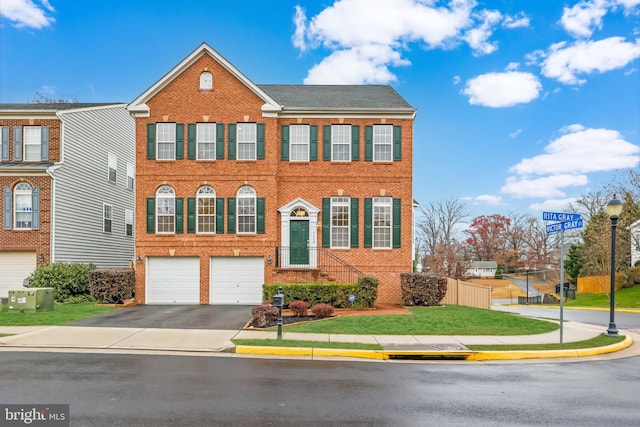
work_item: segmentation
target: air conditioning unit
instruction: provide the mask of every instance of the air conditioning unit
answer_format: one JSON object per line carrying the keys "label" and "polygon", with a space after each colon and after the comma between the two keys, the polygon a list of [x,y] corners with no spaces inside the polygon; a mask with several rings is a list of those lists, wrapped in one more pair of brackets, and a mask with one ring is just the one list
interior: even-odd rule
{"label": "air conditioning unit", "polygon": [[41,310],[53,310],[54,296],[54,288],[30,288],[32,289],[14,290],[9,290],[8,295],[8,307],[9,311],[21,311],[28,310],[32,311]]}

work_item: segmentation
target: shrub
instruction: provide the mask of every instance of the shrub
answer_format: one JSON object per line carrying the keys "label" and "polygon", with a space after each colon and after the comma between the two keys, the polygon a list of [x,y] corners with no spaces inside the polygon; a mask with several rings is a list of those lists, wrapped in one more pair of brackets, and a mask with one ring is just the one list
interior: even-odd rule
{"label": "shrub", "polygon": [[635,286],[640,284],[640,267],[633,267],[625,270],[621,272],[616,275],[616,282],[621,281],[620,288],[631,288]]}
{"label": "shrub", "polygon": [[49,287],[54,288],[54,301],[62,303],[72,301],[78,302],[90,300],[89,283],[88,272],[97,268],[92,264],[66,263],[54,263],[38,267],[28,278],[29,287]]}
{"label": "shrub", "polygon": [[501,266],[499,265],[498,264],[495,275],[494,276],[495,279],[503,279],[503,270]]}
{"label": "shrub", "polygon": [[323,303],[321,303],[314,305],[311,309],[312,313],[317,317],[322,319],[323,318],[327,318],[333,316],[334,310],[334,309],[331,305]]}
{"label": "shrub", "polygon": [[[297,300],[307,301],[311,307],[316,304],[323,303],[328,304],[336,308],[367,308],[372,307],[377,297],[378,279],[372,277],[364,276],[356,283],[339,283],[335,282],[319,283],[276,283],[263,285],[263,301],[271,301],[279,286],[283,286],[283,292],[285,296],[284,307],[290,307],[290,303]],[[349,301],[350,294],[356,297],[354,302]]]}
{"label": "shrub", "polygon": [[307,311],[309,307],[309,306],[308,302],[299,300],[297,300],[290,303],[289,305],[295,317],[302,317],[307,316]]}
{"label": "shrub", "polygon": [[263,304],[252,308],[252,321],[254,321],[261,327],[266,326],[269,322],[277,320],[278,314],[278,308],[269,304]]}
{"label": "shrub", "polygon": [[401,287],[403,302],[404,305],[413,306],[433,306],[440,305],[446,294],[447,290],[447,278],[434,273],[401,273]]}
{"label": "shrub", "polygon": [[122,304],[125,300],[133,298],[135,290],[135,272],[131,269],[105,269],[103,270],[93,270],[89,272],[89,286],[91,296],[100,303],[113,304]]}

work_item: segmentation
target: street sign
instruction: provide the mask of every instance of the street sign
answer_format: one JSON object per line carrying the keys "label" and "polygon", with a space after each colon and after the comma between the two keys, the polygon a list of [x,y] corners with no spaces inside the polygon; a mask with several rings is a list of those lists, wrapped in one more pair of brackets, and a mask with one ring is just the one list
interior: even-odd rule
{"label": "street sign", "polygon": [[575,220],[572,220],[546,225],[546,233],[553,233],[571,229],[579,228],[583,228],[583,219],[579,219]]}
{"label": "street sign", "polygon": [[557,212],[543,212],[543,220],[548,221],[554,221],[559,222],[570,221],[581,220],[580,214],[561,213]]}

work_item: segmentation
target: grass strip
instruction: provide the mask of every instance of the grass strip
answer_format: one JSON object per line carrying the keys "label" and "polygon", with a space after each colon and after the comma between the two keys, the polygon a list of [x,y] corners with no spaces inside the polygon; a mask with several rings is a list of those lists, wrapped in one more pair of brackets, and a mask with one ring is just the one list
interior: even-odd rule
{"label": "grass strip", "polygon": [[569,350],[602,347],[618,343],[624,340],[626,336],[610,337],[605,334],[602,334],[588,340],[565,343],[529,344],[524,344],[478,345],[468,345],[465,347],[475,351],[498,351],[527,350]]}
{"label": "grass strip", "polygon": [[285,340],[261,339],[235,339],[231,341],[236,345],[251,346],[287,347],[302,348],[320,348],[343,349],[366,350],[382,350],[382,346],[378,344],[359,343],[337,342],[315,341]]}
{"label": "grass strip", "polygon": [[371,335],[502,335],[527,335],[544,333],[554,331],[560,327],[557,323],[523,317],[518,314],[466,307],[448,305],[443,307],[409,307],[410,315],[369,315],[347,316],[315,322],[287,326],[283,328],[288,332]]}
{"label": "grass strip", "polygon": [[86,303],[68,304],[54,304],[54,309],[50,311],[10,311],[5,307],[0,313],[0,326],[46,326],[59,325],[119,309],[118,307],[104,306],[100,306],[93,302],[84,302]]}

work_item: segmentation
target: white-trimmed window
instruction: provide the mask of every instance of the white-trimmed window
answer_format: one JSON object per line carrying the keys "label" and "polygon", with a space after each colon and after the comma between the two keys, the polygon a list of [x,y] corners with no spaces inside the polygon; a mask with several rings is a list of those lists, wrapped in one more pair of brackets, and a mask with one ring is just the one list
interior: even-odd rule
{"label": "white-trimmed window", "polygon": [[350,197],[331,197],[331,248],[350,248]]}
{"label": "white-trimmed window", "polygon": [[197,155],[196,160],[215,160],[216,156],[216,149],[215,145],[216,137],[216,123],[197,123],[196,128]]}
{"label": "white-trimmed window", "polygon": [[128,236],[133,236],[133,230],[134,218],[133,211],[128,209],[125,209],[125,235]]}
{"label": "white-trimmed window", "polygon": [[108,204],[103,204],[103,232],[111,233],[112,232],[112,228],[113,210],[112,205]]}
{"label": "white-trimmed window", "polygon": [[290,162],[305,162],[309,161],[310,130],[310,125],[290,125]]}
{"label": "white-trimmed window", "polygon": [[175,160],[176,144],[176,123],[157,123],[156,127],[157,147],[157,154],[156,158],[159,160]]}
{"label": "white-trimmed window", "polygon": [[116,155],[112,153],[108,153],[108,179],[109,181],[114,183],[116,182],[117,170],[117,157]]}
{"label": "white-trimmed window", "polygon": [[392,197],[374,197],[372,202],[373,214],[373,248],[392,248]]}
{"label": "white-trimmed window", "polygon": [[175,233],[175,193],[172,187],[164,185],[159,188],[156,193],[156,230],[157,234],[171,234]]}
{"label": "white-trimmed window", "polygon": [[213,81],[212,73],[207,71],[205,71],[200,74],[200,90],[211,90],[212,88],[212,79]]}
{"label": "white-trimmed window", "polygon": [[393,142],[393,125],[373,125],[373,162],[392,162],[393,160],[392,154]]}
{"label": "white-trimmed window", "polygon": [[331,147],[332,161],[340,162],[345,161],[347,162],[351,160],[351,142],[352,134],[350,125],[332,125],[331,132]]}
{"label": "white-trimmed window", "polygon": [[237,234],[249,234],[256,233],[256,192],[251,186],[242,186],[237,193]]}
{"label": "white-trimmed window", "polygon": [[135,185],[135,168],[133,164],[129,163],[127,163],[127,188],[131,190],[133,190]]}
{"label": "white-trimmed window", "polygon": [[14,229],[28,230],[32,228],[32,188],[28,183],[22,182],[15,187],[14,194]]}
{"label": "white-trimmed window", "polygon": [[237,123],[237,160],[256,160],[257,130],[256,123]]}
{"label": "white-trimmed window", "polygon": [[24,133],[23,137],[24,157],[24,161],[40,161],[41,159],[42,128],[43,127],[37,126],[25,126],[23,129]]}
{"label": "white-trimmed window", "polygon": [[196,218],[197,224],[197,233],[202,234],[212,234],[216,232],[215,227],[215,213],[216,195],[214,189],[209,186],[202,186],[197,193],[197,214]]}

